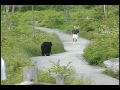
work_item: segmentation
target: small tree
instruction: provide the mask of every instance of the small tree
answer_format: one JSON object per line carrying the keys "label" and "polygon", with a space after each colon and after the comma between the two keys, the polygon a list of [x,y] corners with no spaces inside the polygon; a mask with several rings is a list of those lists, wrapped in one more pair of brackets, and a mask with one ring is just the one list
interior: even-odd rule
{"label": "small tree", "polygon": [[72,74],[73,70],[71,66],[70,65],[71,62],[70,62],[65,66],[66,65],[61,66],[60,64],[60,60],[59,60],[55,63],[56,62],[51,62],[53,63],[52,67],[48,70],[51,74],[51,71],[54,75],[55,73],[56,83],[56,84],[60,85],[64,85],[64,81],[65,77]]}
{"label": "small tree", "polygon": [[59,60],[55,63],[56,62],[52,62],[52,67],[48,70],[50,73],[54,73],[58,75],[58,74],[61,75],[68,75],[72,74],[73,70],[71,65],[70,67],[71,61],[70,63],[69,61],[67,65],[62,65],[64,66],[60,65],[60,60]]}

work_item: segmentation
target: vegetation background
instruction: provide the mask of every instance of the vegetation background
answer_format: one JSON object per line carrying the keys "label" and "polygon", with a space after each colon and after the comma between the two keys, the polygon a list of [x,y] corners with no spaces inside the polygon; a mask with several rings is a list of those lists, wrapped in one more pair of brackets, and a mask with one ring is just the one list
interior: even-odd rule
{"label": "vegetation background", "polygon": [[119,5],[1,5],[1,55],[5,61],[6,62],[7,70],[6,69],[7,75],[7,79],[6,81],[2,81],[2,84],[12,84],[17,83],[22,81],[22,70],[24,66],[29,65],[33,65],[31,62],[30,58],[33,56],[37,56],[41,55],[40,46],[42,42],[47,41],[51,41],[53,42],[53,46],[52,53],[57,53],[64,52],[64,49],[62,44],[59,39],[56,35],[50,35],[48,34],[34,29],[32,26],[36,26],[52,28],[56,28],[64,32],[71,34],[71,30],[72,30],[74,25],[80,26],[79,27],[80,31],[79,36],[82,37],[89,39],[92,42],[84,49],[84,53],[83,55],[89,64],[98,65],[102,64],[102,62],[108,59],[113,58],[118,58],[119,56]]}

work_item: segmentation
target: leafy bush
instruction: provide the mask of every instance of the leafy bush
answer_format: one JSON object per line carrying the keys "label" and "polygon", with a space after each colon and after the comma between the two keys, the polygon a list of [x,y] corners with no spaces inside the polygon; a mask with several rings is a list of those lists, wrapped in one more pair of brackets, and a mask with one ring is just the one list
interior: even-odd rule
{"label": "leafy bush", "polygon": [[[87,5],[83,7],[84,6],[77,6],[70,9],[69,8],[69,12],[71,19],[69,22],[62,22],[62,24],[57,22],[53,23],[53,20],[52,22],[48,22],[44,21],[44,26],[46,26],[54,28],[59,28],[65,32],[70,33],[71,33],[72,27],[75,25],[79,25],[80,27],[80,31],[79,36],[84,37],[88,39],[93,40],[94,43],[93,43],[86,48],[84,52],[85,52],[84,55],[87,60],[90,64],[100,64],[105,60],[111,58],[118,57],[118,44],[119,46],[118,39],[118,31],[116,32],[117,29],[119,25],[119,15],[117,14],[119,10],[118,11],[118,6],[116,6],[110,5],[109,8],[108,13],[108,17],[106,18],[104,18],[103,6],[101,5]],[[46,15],[46,17],[50,17],[48,19],[52,17],[53,18],[57,19],[60,18],[60,19],[64,17],[62,14],[60,14],[62,12],[58,12],[55,14],[50,16],[50,14]],[[93,29],[95,31],[88,32],[86,31],[89,29]],[[53,12],[50,10],[49,8],[49,12]],[[85,18],[87,17],[91,18],[89,19]],[[110,33],[105,33],[105,32],[109,32]],[[60,16],[58,15],[62,15]]]}
{"label": "leafy bush", "polygon": [[[49,5],[45,6],[44,5],[42,6],[35,6],[35,9],[40,11],[34,11],[34,20],[38,22],[37,26],[38,25],[47,27],[58,28],[65,32],[70,33],[71,33],[71,30],[74,25],[79,25],[80,27],[80,36],[90,39],[93,39],[93,43],[90,44],[84,51],[84,55],[88,62],[92,64],[99,64],[103,62],[104,60],[115,57],[119,57],[118,52],[119,54],[119,39],[118,41],[119,35],[119,29],[117,29],[119,26],[119,5],[109,5],[108,16],[105,20],[103,10],[101,4],[100,6],[96,5],[90,5],[86,6],[78,5],[68,9],[71,19],[69,22],[64,22],[64,16],[63,7],[56,6],[50,6],[51,8],[50,7],[49,9]],[[22,76],[20,70],[21,72],[23,66],[27,64],[30,64],[30,57],[36,55],[40,55],[40,46],[42,42],[48,40],[53,42],[53,49],[52,53],[56,53],[64,51],[61,42],[58,40],[56,35],[50,35],[43,33],[31,30],[31,28],[25,25],[32,25],[33,15],[31,11],[32,7],[31,6],[23,6],[19,12],[15,11],[15,13],[9,13],[8,22],[7,19],[4,17],[5,13],[5,9],[4,11],[5,6],[3,7],[2,5],[1,26],[1,40],[2,44],[1,48],[2,52],[1,53],[7,64],[8,81],[5,81],[4,84],[7,83],[13,83],[18,82],[17,80],[18,78],[22,80],[21,77]],[[10,31],[8,31],[6,27],[8,24],[11,24],[15,27]],[[86,32],[87,28],[89,27],[95,30],[94,32]],[[11,79],[12,75],[15,75],[15,80]],[[91,18],[93,19],[86,19],[87,16]],[[105,32],[111,32],[109,33],[103,33]],[[22,11],[26,11],[27,12],[20,12]],[[16,68],[16,67],[20,67],[21,68]],[[54,11],[53,9],[55,7]],[[19,75],[18,77],[16,76]]]}
{"label": "leafy bush", "polygon": [[59,60],[55,63],[56,62],[52,62],[53,65],[52,66],[48,71],[51,73],[59,74],[64,75],[68,75],[72,74],[73,70],[71,66],[69,66],[71,62],[70,62],[65,66],[66,65],[61,66],[60,64],[60,60]]}
{"label": "leafy bush", "polygon": [[40,71],[38,74],[38,81],[41,82],[50,83],[55,84],[56,81],[54,77],[49,74],[49,73],[44,71]]}
{"label": "leafy bush", "polygon": [[65,78],[65,85],[91,85],[92,83],[90,79],[86,78],[83,76],[77,77],[73,76],[69,76]]}
{"label": "leafy bush", "polygon": [[116,42],[116,39],[118,38],[113,39],[115,38],[112,39],[108,37],[109,38],[101,38],[93,40],[89,46],[88,44],[88,47],[84,49],[84,56],[89,63],[90,64],[100,64],[105,60],[115,57],[118,57],[118,52],[119,54],[118,49],[118,42]]}
{"label": "leafy bush", "polygon": [[39,74],[39,82],[42,82],[55,84],[56,82],[55,76],[54,78],[52,75],[53,72],[55,75],[60,75],[58,74],[62,75],[65,75],[64,84],[67,85],[90,85],[91,84],[91,80],[82,76],[78,77],[76,77],[74,76],[74,72],[71,66],[68,65],[70,65],[70,61],[67,65],[60,65],[60,60],[56,61],[58,62],[52,62],[52,67],[47,70],[50,72],[40,71]]}
{"label": "leafy bush", "polygon": [[107,70],[103,71],[103,73],[113,77],[114,78],[120,79],[119,78],[119,72],[116,72],[116,73],[109,69],[105,69]]}
{"label": "leafy bush", "polygon": [[[0,82],[3,84],[9,84],[20,83],[22,80],[22,72],[23,67],[27,65],[27,66],[32,65],[30,57],[35,56],[41,55],[40,52],[40,46],[42,42],[47,41],[53,41],[53,53],[63,52],[64,50],[63,46],[56,35],[50,35],[46,33],[41,32],[38,30],[33,31],[32,29],[25,24],[24,25],[22,24],[15,26],[13,30],[11,31],[7,30],[5,27],[1,27],[5,29],[3,30],[2,28],[1,35],[1,42],[2,40],[1,51],[2,57],[5,59],[7,71],[7,80]],[[15,77],[13,80],[13,76]],[[3,22],[2,24],[4,24]]]}

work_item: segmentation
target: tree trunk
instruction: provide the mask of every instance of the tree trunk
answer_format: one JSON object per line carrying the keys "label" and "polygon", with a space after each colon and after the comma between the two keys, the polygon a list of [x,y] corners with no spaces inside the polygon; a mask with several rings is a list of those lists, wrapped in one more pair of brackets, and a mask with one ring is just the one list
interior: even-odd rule
{"label": "tree trunk", "polygon": [[32,24],[33,26],[32,27],[34,31],[34,6],[32,4]]}
{"label": "tree trunk", "polygon": [[70,21],[70,17],[69,13],[68,8],[67,6],[63,5],[64,11],[65,21],[69,22]]}
{"label": "tree trunk", "polygon": [[105,18],[107,18],[108,12],[108,6],[106,5],[104,5],[103,8]]}
{"label": "tree trunk", "polygon": [[11,30],[10,20],[9,19],[9,15],[10,5],[6,5],[6,22],[7,26],[6,24],[8,30]]}
{"label": "tree trunk", "polygon": [[22,11],[22,9],[23,5],[17,5],[18,11]]}
{"label": "tree trunk", "polygon": [[10,5],[6,5],[6,15],[8,15],[10,7],[8,6]]}
{"label": "tree trunk", "polygon": [[12,5],[12,11],[14,14],[15,10],[15,5]]}

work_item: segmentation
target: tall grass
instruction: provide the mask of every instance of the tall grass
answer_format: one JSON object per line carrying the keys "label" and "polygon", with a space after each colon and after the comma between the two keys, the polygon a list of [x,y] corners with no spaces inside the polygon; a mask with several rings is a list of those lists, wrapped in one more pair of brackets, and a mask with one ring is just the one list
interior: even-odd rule
{"label": "tall grass", "polygon": [[[79,25],[80,29],[80,31],[79,36],[82,37],[89,39],[92,41],[90,45],[88,45],[84,51],[84,52],[83,56],[85,57],[89,64],[100,64],[105,60],[112,58],[119,57],[118,52],[119,54],[119,44],[118,42],[119,34],[118,30],[119,26],[119,13],[118,15],[119,10],[118,5],[109,5],[108,15],[107,18],[104,18],[104,13],[102,7],[104,6],[100,5],[88,6],[90,5],[86,6],[74,6],[73,8],[69,9],[69,12],[71,19],[69,22],[66,22],[65,19],[64,14],[61,14],[62,11],[56,12],[58,11],[52,11],[52,9],[47,12],[46,13],[47,9],[44,14],[45,14],[46,18],[48,21],[45,21],[39,22],[39,25],[41,25],[52,28],[58,28],[65,32],[70,33],[73,28],[74,25]],[[93,31],[86,32],[90,29],[93,29]],[[49,12],[54,13],[54,15],[50,15]],[[50,20],[49,22],[49,17],[53,19],[51,22]],[[91,18],[92,19],[87,19],[87,17]],[[54,23],[54,19],[56,20]],[[107,32],[109,33],[106,33]]]}
{"label": "tall grass", "polygon": [[114,72],[110,69],[105,69],[107,70],[103,71],[103,73],[110,76],[114,78],[119,79],[119,72]]}
{"label": "tall grass", "polygon": [[7,80],[1,82],[1,84],[11,84],[20,83],[23,79],[23,67],[27,65],[27,66],[32,65],[30,57],[31,58],[33,56],[39,56],[41,55],[41,51],[40,48],[41,44],[45,41],[51,41],[53,44],[52,50],[52,54],[65,51],[64,50],[63,45],[62,45],[60,40],[59,39],[56,35],[50,35],[46,33],[42,32],[38,31],[40,30],[35,30],[33,31],[31,27],[30,28],[27,24],[23,24],[23,23],[21,20],[18,26],[18,24],[13,26],[12,30],[8,30],[5,26],[5,22],[2,21],[1,39],[1,55],[5,61],[6,65]]}
{"label": "tall grass", "polygon": [[[79,25],[80,27],[80,31],[79,36],[85,37],[89,39],[93,40],[93,43],[88,46],[84,51],[84,56],[88,61],[89,63],[93,64],[97,64],[101,63],[106,59],[108,58],[119,57],[118,53],[119,53],[118,47],[119,43],[118,44],[119,33],[114,34],[118,27],[119,27],[119,22],[118,24],[119,18],[119,10],[118,6],[112,5],[109,6],[109,15],[106,21],[103,17],[103,13],[101,9],[101,7],[95,6],[93,7],[95,8],[90,7],[74,6],[72,10],[71,8],[69,12],[70,13],[71,19],[69,22],[65,22],[64,18],[65,19],[63,11],[59,10],[60,11],[49,9],[47,9],[39,11],[34,11],[34,17],[35,21],[38,21],[37,26],[43,26],[53,28],[57,28],[63,30],[64,32],[71,33],[71,31],[74,25]],[[33,31],[27,24],[32,25],[32,18],[33,16],[31,11],[26,11],[28,12],[17,12],[13,14],[9,13],[9,22],[13,22],[13,27],[11,31],[9,31],[6,27],[8,23],[3,16],[2,14],[1,17],[1,52],[3,59],[5,59],[6,64],[7,68],[7,80],[2,82],[2,84],[10,84],[17,83],[21,81],[22,81],[22,70],[24,66],[28,65],[32,65],[31,62],[30,57],[35,56],[41,55],[40,46],[42,42],[47,41],[52,41],[53,43],[52,53],[56,53],[63,52],[63,47],[61,43],[56,35],[50,35],[40,31],[36,30]],[[110,33],[112,34],[107,33],[109,34],[104,33],[104,35],[101,35],[103,30],[112,32]],[[83,19],[80,18],[85,18],[88,16],[95,19],[91,20]],[[90,32],[85,32],[90,28],[94,29],[94,31]],[[101,25],[105,25],[108,27],[102,27],[101,29]]]}

